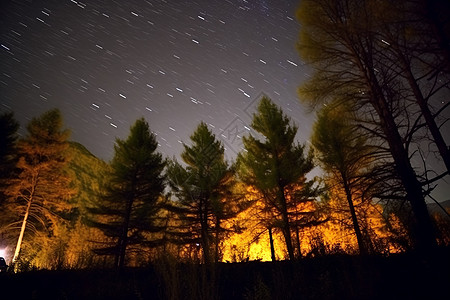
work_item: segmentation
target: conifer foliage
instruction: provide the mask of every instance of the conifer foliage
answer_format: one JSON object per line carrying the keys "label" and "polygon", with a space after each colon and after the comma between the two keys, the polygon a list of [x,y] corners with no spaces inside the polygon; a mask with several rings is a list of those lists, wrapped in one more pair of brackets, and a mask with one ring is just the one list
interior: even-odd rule
{"label": "conifer foliage", "polygon": [[[178,199],[169,209],[175,211],[183,224],[172,233],[183,243],[201,245],[204,263],[209,263],[218,260],[218,250],[220,235],[223,230],[220,222],[230,218],[236,214],[234,199],[230,192],[233,184],[233,175],[224,157],[224,148],[220,141],[217,141],[214,135],[208,128],[206,124],[202,122],[191,137],[192,146],[184,145],[184,151],[181,156],[187,167],[183,166],[175,161],[168,166],[168,175],[170,179],[170,184]],[[215,251],[212,250],[215,245]]]}
{"label": "conifer foliage", "polygon": [[90,221],[92,225],[102,230],[105,235],[110,238],[110,242],[102,247],[95,250],[98,254],[115,255],[115,266],[121,269],[126,265],[126,258],[127,250],[134,245],[147,246],[153,245],[148,233],[161,231],[163,229],[156,223],[156,215],[159,209],[158,200],[164,188],[164,178],[162,174],[165,164],[161,154],[156,151],[158,144],[154,135],[150,130],[147,122],[142,118],[137,120],[130,130],[130,134],[126,140],[116,139],[115,154],[110,164],[112,170],[110,176],[110,182],[105,194],[100,200],[97,206],[91,209],[95,220]]}
{"label": "conifer foliage", "polygon": [[339,189],[344,191],[350,212],[353,226],[361,254],[367,254],[367,247],[364,242],[357,215],[355,208],[355,202],[358,195],[362,202],[365,196],[360,195],[370,184],[368,176],[369,171],[373,158],[374,147],[367,144],[367,139],[352,122],[352,113],[347,109],[341,106],[333,105],[329,105],[324,107],[318,114],[311,140],[322,168],[330,175],[331,179],[337,183]]}
{"label": "conifer foliage", "polygon": [[[261,139],[251,136],[243,137],[245,152],[239,153],[238,160],[240,178],[246,183],[256,188],[263,196],[266,209],[271,212],[273,224],[280,228],[284,236],[289,257],[291,260],[295,258],[291,232],[295,228],[300,226],[300,217],[302,213],[297,211],[300,202],[309,202],[318,194],[319,190],[313,187],[313,181],[307,181],[305,175],[313,169],[312,155],[305,153],[305,145],[296,144],[294,140],[297,132],[297,127],[292,125],[290,120],[268,97],[263,97],[258,107],[258,111],[253,117],[252,128],[262,135]],[[306,223],[314,220],[302,220]]]}

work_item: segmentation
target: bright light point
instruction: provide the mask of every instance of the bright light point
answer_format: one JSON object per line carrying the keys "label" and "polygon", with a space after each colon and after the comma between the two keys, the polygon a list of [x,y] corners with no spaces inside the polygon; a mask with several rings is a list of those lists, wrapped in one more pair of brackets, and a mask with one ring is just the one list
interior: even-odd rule
{"label": "bright light point", "polygon": [[265,61],[261,59],[259,61],[264,64],[266,64],[266,61]]}
{"label": "bright light point", "polygon": [[180,92],[184,92],[183,91],[182,89],[177,87],[176,90]]}
{"label": "bright light point", "polygon": [[126,99],[126,96],[120,93],[119,92],[119,96],[125,99]]}
{"label": "bright light point", "polygon": [[137,17],[139,15],[137,13],[133,12],[131,12],[131,14]]}
{"label": "bright light point", "polygon": [[111,126],[115,128],[117,128],[117,125],[116,125],[112,123],[110,123]]}
{"label": "bright light point", "polygon": [[199,15],[198,14],[198,18],[202,20],[205,20],[205,18]]}
{"label": "bright light point", "polygon": [[168,96],[173,98],[173,95],[169,93],[167,93],[167,97]]}
{"label": "bright light point", "polygon": [[287,60],[287,62],[297,67],[297,64],[289,60]]}
{"label": "bright light point", "polygon": [[10,50],[11,49],[6,46],[2,44],[1,45],[2,47],[7,50],[10,51]]}
{"label": "bright light point", "polygon": [[148,84],[146,86],[153,89],[154,87],[152,85]]}
{"label": "bright light point", "polygon": [[152,109],[148,107],[145,107],[146,110],[151,111],[152,111]]}
{"label": "bright light point", "polygon": [[99,107],[100,106],[94,103],[92,103],[92,107],[93,106],[98,109]]}
{"label": "bright light point", "polygon": [[104,116],[109,119],[111,120],[112,118],[108,115],[105,114]]}
{"label": "bright light point", "polygon": [[170,130],[175,132],[176,130],[174,128],[170,127],[169,128]]}
{"label": "bright light point", "polygon": [[0,257],[6,258],[5,257],[6,253],[6,249],[0,249]]}
{"label": "bright light point", "polygon": [[192,39],[193,42],[197,44],[199,44],[199,41],[198,41],[194,39]]}

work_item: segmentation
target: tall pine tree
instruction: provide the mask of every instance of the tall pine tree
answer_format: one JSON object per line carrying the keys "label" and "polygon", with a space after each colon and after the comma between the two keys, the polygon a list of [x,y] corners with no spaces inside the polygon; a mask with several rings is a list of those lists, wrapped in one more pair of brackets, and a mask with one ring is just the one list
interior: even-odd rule
{"label": "tall pine tree", "polygon": [[352,124],[352,115],[350,111],[341,106],[335,105],[327,105],[319,112],[315,123],[311,141],[316,151],[316,155],[322,167],[329,175],[332,180],[338,184],[338,189],[343,190],[345,194],[350,212],[351,217],[354,230],[358,243],[360,254],[367,254],[368,250],[362,234],[355,207],[355,203],[358,193],[362,194],[364,190],[368,188],[371,183],[368,172],[373,161],[374,151],[373,147],[367,144],[367,138],[360,132],[355,124]]}
{"label": "tall pine tree", "polygon": [[184,151],[181,155],[186,167],[175,161],[169,165],[168,171],[171,187],[178,199],[169,209],[175,211],[181,220],[182,228],[176,228],[172,233],[179,242],[187,244],[197,244],[201,245],[204,263],[208,263],[219,260],[219,246],[221,234],[224,230],[221,226],[221,222],[236,215],[238,207],[231,190],[234,180],[232,172],[224,158],[224,147],[215,137],[206,124],[202,122],[191,137],[192,146],[184,145]]}
{"label": "tall pine tree", "polygon": [[150,130],[147,122],[142,118],[137,120],[130,130],[130,135],[126,140],[116,139],[115,154],[110,164],[111,168],[110,183],[104,196],[95,208],[90,209],[96,220],[91,220],[91,224],[101,230],[112,242],[107,245],[96,250],[98,254],[115,255],[115,267],[122,269],[126,264],[126,255],[129,248],[135,246],[139,247],[152,246],[154,241],[149,238],[149,233],[161,231],[163,229],[156,223],[156,215],[159,209],[158,200],[164,188],[164,177],[162,173],[165,163],[161,154],[156,151],[158,144],[154,135]]}
{"label": "tall pine tree", "polygon": [[298,127],[291,125],[291,120],[267,97],[263,97],[258,106],[258,112],[254,114],[251,126],[261,135],[262,139],[251,136],[243,138],[245,152],[240,153],[238,157],[239,173],[241,179],[246,183],[256,188],[263,198],[266,209],[272,212],[273,224],[278,224],[284,236],[289,259],[293,260],[295,257],[292,239],[292,230],[299,225],[301,213],[297,209],[300,202],[311,201],[318,193],[318,189],[314,188],[312,182],[306,180],[306,174],[312,170],[314,166],[311,155],[305,155],[305,146],[294,142]]}

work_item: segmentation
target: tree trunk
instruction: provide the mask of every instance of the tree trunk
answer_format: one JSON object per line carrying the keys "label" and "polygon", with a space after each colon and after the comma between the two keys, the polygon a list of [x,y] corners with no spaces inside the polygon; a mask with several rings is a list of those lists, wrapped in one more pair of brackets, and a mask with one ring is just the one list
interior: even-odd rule
{"label": "tree trunk", "polygon": [[287,208],[287,202],[284,193],[284,189],[279,187],[278,190],[279,195],[279,199],[281,206],[282,210],[281,212],[283,225],[282,230],[285,240],[286,246],[290,260],[294,260],[295,258],[292,243],[289,218]]}
{"label": "tree trunk", "polygon": [[21,248],[21,246],[28,219],[29,214],[32,202],[33,197],[32,194],[28,202],[24,217],[22,223],[21,229],[17,243],[15,250],[14,257],[13,255],[12,263],[14,263],[19,256]]}
{"label": "tree trunk", "polygon": [[428,250],[436,246],[436,242],[434,230],[422,192],[422,187],[416,176],[415,172],[411,165],[407,151],[404,146],[393,116],[389,110],[389,106],[378,83],[373,69],[368,68],[368,84],[372,92],[371,101],[380,118],[380,125],[386,137],[395,165],[397,173],[406,191],[407,198],[410,203],[416,219],[415,226],[415,239],[417,248],[421,250]]}
{"label": "tree trunk", "polygon": [[446,144],[442,135],[440,131],[430,110],[426,100],[423,95],[411,70],[403,54],[398,51],[399,57],[402,64],[403,69],[403,73],[404,73],[416,99],[417,104],[418,104],[435,143],[442,158],[446,167],[448,172],[450,173],[450,151]]}
{"label": "tree trunk", "polygon": [[215,235],[215,249],[214,258],[214,262],[218,262],[219,258],[219,250],[220,232],[220,218],[217,217]]}
{"label": "tree trunk", "polygon": [[299,230],[299,226],[297,226],[299,225],[295,226],[295,234],[296,242],[297,246],[298,254],[297,258],[301,258],[302,256],[301,249],[300,234]]}
{"label": "tree trunk", "polygon": [[353,202],[351,191],[345,175],[341,174],[343,181],[344,188],[351,215],[353,226],[357,240],[360,254],[362,255],[366,255],[368,254],[366,246],[361,232]]}
{"label": "tree trunk", "polygon": [[[430,218],[422,191],[422,187],[410,162],[408,152],[404,146],[396,123],[388,102],[378,81],[373,65],[373,59],[369,49],[360,53],[356,49],[351,43],[351,38],[346,42],[350,41],[348,48],[352,50],[355,60],[369,90],[370,94],[369,100],[372,106],[376,111],[379,117],[379,123],[388,143],[390,151],[394,161],[396,171],[406,192],[406,196],[411,205],[414,214],[416,218],[415,227],[415,243],[417,248],[425,251],[435,247],[437,245],[433,226]],[[369,37],[365,42],[369,44],[372,42]],[[361,38],[356,39],[361,43]]]}
{"label": "tree trunk", "polygon": [[199,213],[201,229],[201,239],[203,254],[204,263],[208,265],[211,261],[210,255],[210,251],[208,227],[208,217],[206,201],[207,200],[204,199],[200,200],[200,211]]}
{"label": "tree trunk", "polygon": [[125,264],[126,248],[127,248],[128,240],[128,233],[131,214],[133,202],[133,198],[132,198],[127,201],[126,207],[125,218],[122,229],[122,236],[120,237],[119,244],[119,248],[118,263],[117,267],[121,270],[124,268]]}
{"label": "tree trunk", "polygon": [[272,261],[276,261],[275,251],[274,247],[274,243],[272,233],[272,228],[270,227],[268,228],[269,238],[271,253],[271,255]]}

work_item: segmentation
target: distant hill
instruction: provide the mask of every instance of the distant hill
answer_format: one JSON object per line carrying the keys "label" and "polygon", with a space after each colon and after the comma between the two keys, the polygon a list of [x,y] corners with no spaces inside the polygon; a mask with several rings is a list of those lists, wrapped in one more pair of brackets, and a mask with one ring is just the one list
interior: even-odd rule
{"label": "distant hill", "polygon": [[77,203],[81,210],[97,199],[100,193],[102,187],[105,181],[106,176],[109,167],[108,164],[94,155],[81,144],[74,142],[70,142],[69,154],[72,158],[69,165],[69,168],[75,180],[73,183],[78,191],[77,195],[72,199]]}

